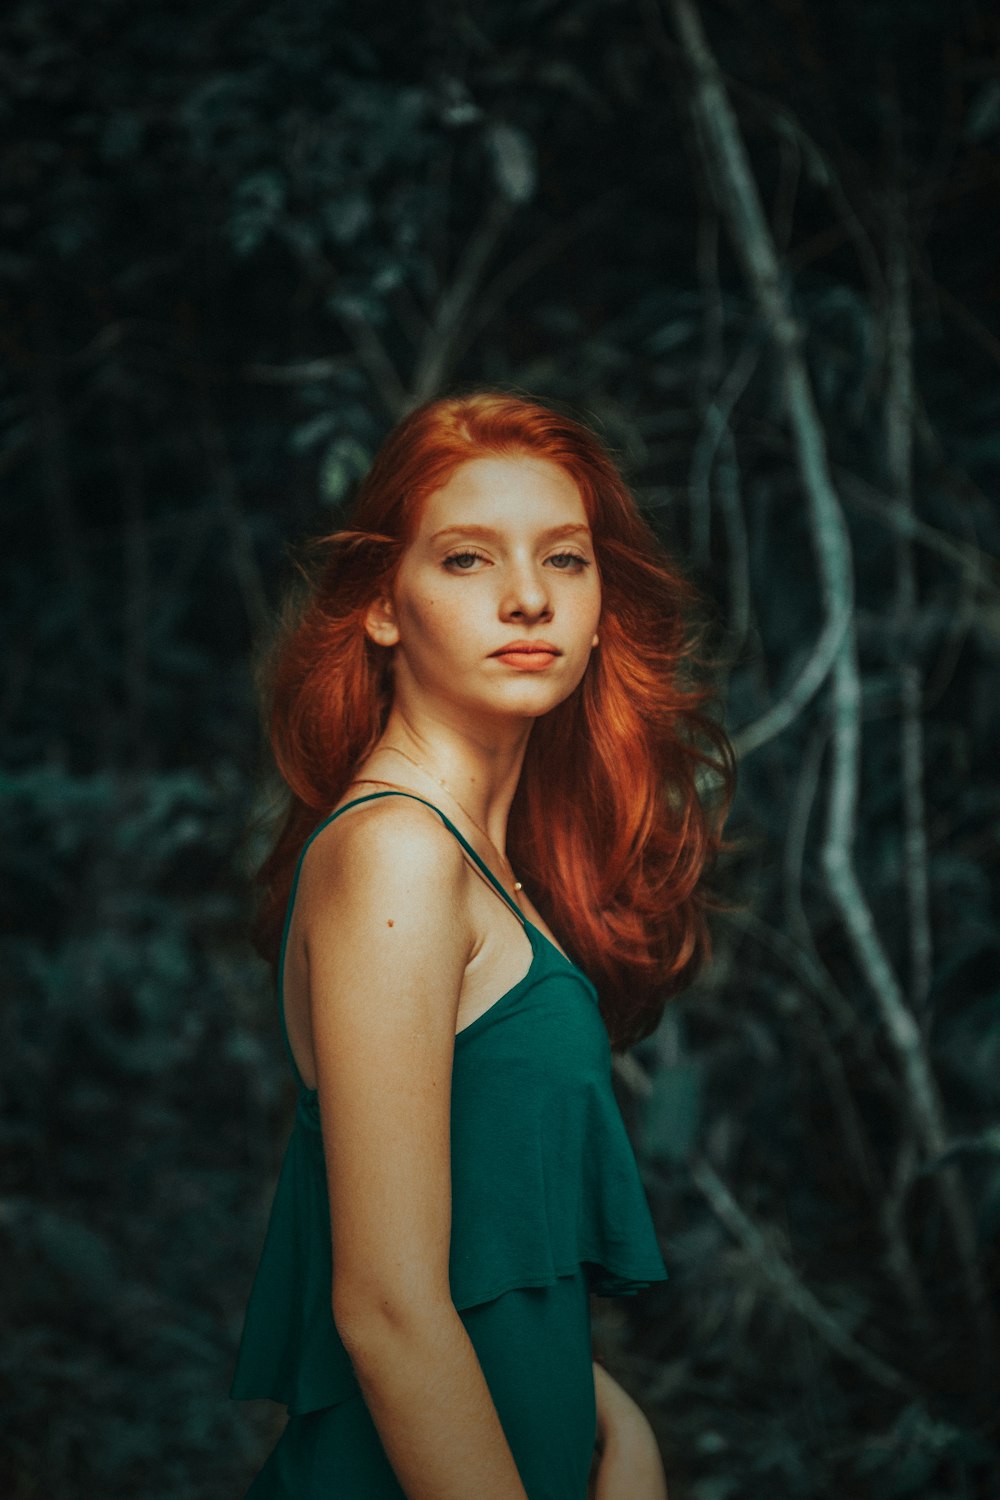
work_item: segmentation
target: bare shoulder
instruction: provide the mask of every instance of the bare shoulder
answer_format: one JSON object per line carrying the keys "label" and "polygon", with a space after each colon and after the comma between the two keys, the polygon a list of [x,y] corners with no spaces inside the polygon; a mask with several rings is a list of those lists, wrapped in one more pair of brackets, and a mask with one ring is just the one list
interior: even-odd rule
{"label": "bare shoulder", "polygon": [[462,848],[433,809],[412,798],[388,797],[353,807],[327,825],[313,838],[303,860],[296,900],[297,925],[309,948],[339,935],[360,943],[392,931],[401,939],[420,935],[424,941],[446,933],[452,944],[462,948],[464,962],[472,948],[473,936],[468,918],[468,870]]}

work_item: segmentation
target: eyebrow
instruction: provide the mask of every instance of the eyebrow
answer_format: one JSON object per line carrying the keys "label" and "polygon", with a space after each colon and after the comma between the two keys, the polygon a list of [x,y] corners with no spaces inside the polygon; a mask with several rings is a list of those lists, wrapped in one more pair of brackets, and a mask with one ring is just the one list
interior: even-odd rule
{"label": "eyebrow", "polygon": [[[430,540],[435,541],[449,535],[468,537],[482,536],[497,540],[502,539],[503,533],[495,528],[482,525],[454,525],[442,529],[432,535]],[[543,538],[561,537],[581,533],[589,535],[590,527],[581,523],[570,523],[547,528],[539,534]]]}

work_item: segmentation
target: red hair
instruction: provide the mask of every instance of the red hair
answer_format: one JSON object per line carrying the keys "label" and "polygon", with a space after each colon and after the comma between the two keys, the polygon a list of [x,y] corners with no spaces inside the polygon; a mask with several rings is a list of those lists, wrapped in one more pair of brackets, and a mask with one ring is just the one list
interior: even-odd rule
{"label": "red hair", "polygon": [[[711,662],[701,653],[702,629],[689,630],[688,620],[705,602],[644,521],[608,450],[591,431],[570,417],[519,395],[479,391],[424,403],[404,418],[386,437],[352,505],[350,526],[314,541],[305,598],[286,610],[262,680],[274,758],[292,797],[279,832],[255,879],[260,896],[254,928],[256,947],[275,965],[294,866],[306,837],[335,805],[382,732],[391,703],[390,655],[371,640],[362,624],[368,605],[391,586],[402,554],[415,533],[423,501],[463,462],[485,456],[532,456],[560,465],[577,484],[591,529],[602,589],[600,643],[572,694],[533,724],[508,822],[507,853],[545,920],[595,984],[613,1048],[623,1050],[654,1031],[668,998],[688,986],[712,952],[706,909],[725,905],[706,890],[705,873],[725,845],[720,834],[735,791],[736,758],[726,732],[708,713]],[[721,797],[698,788],[706,767],[721,785]]]}

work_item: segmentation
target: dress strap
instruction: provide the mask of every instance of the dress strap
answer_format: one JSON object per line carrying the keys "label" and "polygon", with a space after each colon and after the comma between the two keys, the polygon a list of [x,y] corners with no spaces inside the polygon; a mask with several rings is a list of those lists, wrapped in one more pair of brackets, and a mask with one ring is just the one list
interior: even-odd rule
{"label": "dress strap", "polygon": [[410,797],[421,802],[436,812],[490,882],[504,901],[524,923],[526,919],[523,913],[475,850],[450,819],[434,804],[416,794],[400,789],[393,788],[389,790],[365,795],[354,799],[337,810],[321,823],[307,841],[306,848],[313,837],[336,816],[359,803],[391,795],[400,795]]}
{"label": "dress strap", "polygon": [[319,823],[305,841],[298,857],[289,894],[279,952],[277,970],[277,993],[279,1017],[285,1047],[295,1076],[302,1091],[312,1092],[302,1078],[291,1047],[285,1015],[284,996],[284,965],[295,898],[306,852],[315,838],[342,813],[360,803],[392,795],[408,796],[435,810],[500,896],[519,918],[524,926],[528,926],[526,917],[512,900],[489,868],[457,828],[437,806],[416,794],[393,788],[385,791],[369,794],[356,798],[336,809]]}

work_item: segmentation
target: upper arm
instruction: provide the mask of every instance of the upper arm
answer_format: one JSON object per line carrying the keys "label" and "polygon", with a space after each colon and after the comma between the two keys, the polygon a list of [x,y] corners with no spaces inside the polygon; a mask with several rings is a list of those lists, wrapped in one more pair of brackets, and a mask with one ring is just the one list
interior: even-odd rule
{"label": "upper arm", "polygon": [[354,812],[339,831],[336,847],[319,836],[304,859],[299,895],[308,977],[309,1008],[329,1194],[334,1264],[333,1305],[338,1324],[376,1312],[398,1318],[450,1298],[448,1269],[451,1229],[450,1097],[455,1027],[462,979],[472,943],[464,896],[467,880],[461,847],[428,811],[396,807],[391,811]]}

